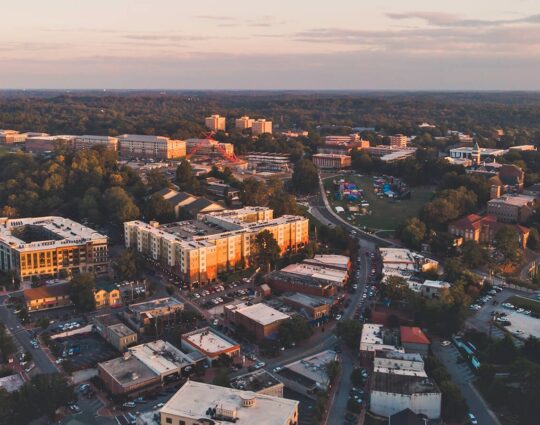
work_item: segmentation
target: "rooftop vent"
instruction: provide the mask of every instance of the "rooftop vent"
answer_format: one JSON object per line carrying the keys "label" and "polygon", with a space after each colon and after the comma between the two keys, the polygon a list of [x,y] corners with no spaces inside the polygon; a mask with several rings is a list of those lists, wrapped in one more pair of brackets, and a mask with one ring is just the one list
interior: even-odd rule
{"label": "rooftop vent", "polygon": [[248,408],[255,406],[256,402],[256,399],[255,394],[251,393],[246,393],[242,395],[241,394],[242,405],[243,407]]}

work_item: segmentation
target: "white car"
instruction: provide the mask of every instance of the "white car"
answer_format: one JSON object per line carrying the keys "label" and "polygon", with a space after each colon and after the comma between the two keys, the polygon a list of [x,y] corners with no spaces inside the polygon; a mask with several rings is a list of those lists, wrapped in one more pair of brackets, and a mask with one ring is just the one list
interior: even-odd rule
{"label": "white car", "polygon": [[441,346],[446,347],[450,345],[451,343],[450,341],[446,340],[445,340],[441,342]]}
{"label": "white car", "polygon": [[343,315],[338,314],[335,319],[338,321],[341,320],[342,316]]}

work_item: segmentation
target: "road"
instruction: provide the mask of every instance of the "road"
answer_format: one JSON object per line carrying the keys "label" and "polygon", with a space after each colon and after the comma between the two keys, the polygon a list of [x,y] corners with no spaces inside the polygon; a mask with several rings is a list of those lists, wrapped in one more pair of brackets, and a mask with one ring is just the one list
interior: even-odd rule
{"label": "road", "polygon": [[42,373],[57,373],[58,371],[56,366],[47,356],[41,348],[34,349],[31,344],[32,337],[26,329],[21,324],[18,318],[8,307],[3,304],[8,296],[2,296],[0,299],[0,320],[10,331],[16,340],[16,344],[25,352],[27,351],[31,353],[36,369]]}
{"label": "road", "polygon": [[456,347],[452,344],[446,347],[442,347],[439,340],[434,340],[431,347],[434,354],[444,365],[451,376],[453,381],[459,388],[462,394],[466,400],[470,410],[476,417],[479,424],[486,425],[501,425],[497,417],[491,410],[489,406],[476,389],[473,384],[475,377],[473,373],[465,362],[457,363],[459,353]]}

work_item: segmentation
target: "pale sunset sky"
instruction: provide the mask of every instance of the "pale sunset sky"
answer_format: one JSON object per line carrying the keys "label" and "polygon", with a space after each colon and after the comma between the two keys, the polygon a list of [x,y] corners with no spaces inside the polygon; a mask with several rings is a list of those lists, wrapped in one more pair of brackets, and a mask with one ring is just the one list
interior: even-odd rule
{"label": "pale sunset sky", "polygon": [[534,0],[227,0],[1,0],[2,24],[0,28],[0,88],[86,88],[213,89],[307,89],[502,90],[540,90],[540,0]]}

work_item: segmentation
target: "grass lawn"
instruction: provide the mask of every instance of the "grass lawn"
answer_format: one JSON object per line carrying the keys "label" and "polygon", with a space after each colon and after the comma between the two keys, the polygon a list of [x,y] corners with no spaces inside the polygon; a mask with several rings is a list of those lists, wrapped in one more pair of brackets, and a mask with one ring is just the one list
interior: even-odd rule
{"label": "grass lawn", "polygon": [[[416,216],[422,206],[432,198],[435,188],[432,186],[421,186],[411,188],[411,199],[405,200],[395,200],[387,198],[378,198],[373,189],[373,181],[371,176],[365,176],[359,177],[355,175],[341,176],[326,179],[324,183],[326,190],[331,192],[327,196],[330,202],[333,207],[340,206],[344,207],[346,212],[341,214],[344,218],[351,217],[351,223],[360,226],[365,226],[372,229],[387,231],[394,231],[406,218]],[[347,205],[359,205],[359,203],[351,203],[335,200],[335,194],[333,190],[333,179],[338,180],[343,177],[346,181],[356,184],[359,188],[364,190],[364,198],[370,205],[371,214],[351,216],[347,210]]]}
{"label": "grass lawn", "polygon": [[505,301],[508,302],[519,308],[524,308],[524,309],[533,311],[540,315],[540,302],[527,298],[519,296],[512,296]]}

